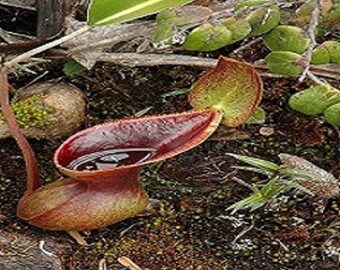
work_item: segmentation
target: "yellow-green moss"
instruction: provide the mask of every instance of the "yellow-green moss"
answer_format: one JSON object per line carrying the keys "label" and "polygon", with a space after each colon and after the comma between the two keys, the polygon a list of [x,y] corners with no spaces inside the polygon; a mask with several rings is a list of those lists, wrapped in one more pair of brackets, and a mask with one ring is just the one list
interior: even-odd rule
{"label": "yellow-green moss", "polygon": [[[20,127],[25,129],[31,127],[42,127],[47,126],[53,124],[52,117],[51,117],[55,111],[54,109],[44,107],[41,102],[45,95],[36,95],[23,100],[11,105],[12,111],[13,111],[18,122]],[[4,116],[0,113],[0,120],[5,121]]]}

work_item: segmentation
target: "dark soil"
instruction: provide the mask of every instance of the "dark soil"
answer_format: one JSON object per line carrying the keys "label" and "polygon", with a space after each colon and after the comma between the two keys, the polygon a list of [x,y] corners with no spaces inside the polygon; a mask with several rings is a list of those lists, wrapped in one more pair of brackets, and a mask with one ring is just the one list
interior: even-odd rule
{"label": "dark soil", "polygon": [[[253,212],[245,210],[232,215],[227,207],[251,194],[248,188],[233,181],[231,176],[236,175],[248,183],[263,183],[264,178],[232,169],[239,163],[224,154],[229,152],[259,157],[278,163],[278,153],[287,153],[303,157],[339,177],[339,134],[336,128],[324,122],[322,118],[308,117],[291,110],[287,104],[288,98],[295,92],[306,88],[309,82],[299,85],[295,79],[265,79],[265,92],[262,104],[267,113],[266,124],[240,127],[237,131],[221,127],[212,138],[193,150],[159,164],[153,165],[143,172],[142,180],[151,198],[159,201],[152,209],[141,215],[100,230],[82,233],[90,245],[86,247],[79,246],[67,233],[45,231],[26,224],[16,217],[16,206],[25,189],[26,176],[23,158],[13,139],[0,140],[0,236],[8,235],[31,238],[37,241],[48,240],[64,248],[57,251],[63,269],[97,270],[102,259],[106,260],[107,270],[127,269],[116,260],[125,255],[143,269],[158,270],[178,270],[263,269],[334,270],[339,269],[340,259],[340,200],[321,201],[301,194],[285,194],[269,205]],[[164,99],[162,95],[181,88],[188,88],[198,78],[200,71],[194,69],[175,67],[125,68],[99,63],[91,70],[70,79],[63,75],[61,64],[51,63],[36,71],[41,75],[46,69],[50,72],[39,81],[58,80],[74,84],[86,93],[89,101],[87,127],[93,125],[132,115],[146,108],[151,107],[147,114],[158,114],[184,111],[190,109],[186,96],[181,95]],[[52,162],[53,153],[65,138],[46,140],[30,140],[39,160],[42,181],[49,182],[60,177]],[[23,263],[26,251],[13,240],[7,242],[0,237],[0,261],[5,258],[22,264],[15,269],[36,269]],[[37,76],[27,75],[11,78],[11,84],[16,87],[24,86]],[[254,60],[264,51],[254,48],[241,57],[246,61]],[[25,33],[33,30],[18,26]],[[331,82],[339,88],[339,83]],[[221,51],[225,56],[228,51]]]}
{"label": "dark soil", "polygon": [[[265,79],[265,94],[263,105],[268,115],[265,125],[244,126],[238,131],[228,131],[222,126],[213,137],[199,147],[161,164],[154,165],[145,170],[142,177],[151,198],[159,200],[155,207],[145,214],[106,228],[85,234],[90,247],[80,247],[66,233],[43,231],[25,224],[16,217],[16,205],[25,188],[25,170],[22,157],[14,141],[10,139],[1,141],[0,177],[0,224],[1,230],[15,234],[23,234],[39,239],[52,237],[57,242],[72,244],[72,248],[66,249],[63,255],[65,269],[98,269],[99,260],[106,259],[108,269],[125,269],[116,261],[119,256],[127,256],[143,269],[330,269],[338,269],[339,255],[329,256],[330,249],[339,249],[339,201],[333,200],[321,203],[307,196],[287,194],[271,205],[253,212],[241,211],[233,215],[226,208],[251,193],[247,188],[230,180],[230,172],[249,183],[262,181],[254,175],[237,172],[232,168],[237,162],[224,154],[230,152],[255,156],[277,162],[277,155],[282,152],[301,156],[327,170],[338,167],[339,143],[336,129],[317,118],[308,118],[290,110],[287,104],[287,97],[307,85],[297,85],[294,80]],[[149,106],[154,106],[148,114],[177,112],[189,109],[185,95],[169,98],[164,102],[161,95],[179,88],[189,87],[197,78],[200,72],[194,70],[170,67],[154,68],[122,68],[103,64],[72,79],[61,77],[63,81],[75,84],[87,94],[89,101],[88,126],[131,115]],[[50,181],[58,176],[52,163],[53,152],[63,139],[55,140],[31,140],[40,162],[41,178]],[[273,128],[273,135],[261,135],[259,131],[265,127]],[[51,77],[60,74],[60,66],[55,65]],[[339,169],[332,172],[339,176]]]}

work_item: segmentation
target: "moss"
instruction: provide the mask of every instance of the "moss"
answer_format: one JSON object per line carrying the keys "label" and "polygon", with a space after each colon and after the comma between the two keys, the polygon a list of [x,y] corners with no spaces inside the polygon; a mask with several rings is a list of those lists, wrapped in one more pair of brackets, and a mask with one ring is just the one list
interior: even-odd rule
{"label": "moss", "polygon": [[[11,105],[12,110],[14,113],[20,127],[25,129],[32,127],[42,127],[50,125],[53,123],[51,116],[55,113],[55,110],[51,108],[47,108],[42,105],[42,101],[45,95],[36,95],[23,100],[18,102]],[[0,113],[0,121],[5,121],[4,116]]]}

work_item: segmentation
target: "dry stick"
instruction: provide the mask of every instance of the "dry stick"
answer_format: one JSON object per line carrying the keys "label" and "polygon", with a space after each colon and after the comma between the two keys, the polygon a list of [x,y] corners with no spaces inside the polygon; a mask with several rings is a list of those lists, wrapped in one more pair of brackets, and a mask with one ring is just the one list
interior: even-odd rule
{"label": "dry stick", "polygon": [[245,42],[245,44],[236,49],[232,52],[231,51],[231,55],[236,55],[242,51],[246,49],[251,47],[251,46],[260,42],[261,40],[262,42],[262,37],[258,37],[252,40],[253,41]]}
{"label": "dry stick", "polygon": [[[98,61],[114,63],[114,64],[131,67],[144,66],[170,65],[183,66],[188,66],[197,68],[208,69],[215,68],[217,64],[218,60],[217,59],[196,57],[191,56],[171,54],[172,55],[160,54],[149,54],[127,53],[94,53],[90,55]],[[312,66],[311,71],[316,74],[320,76],[325,77],[332,79],[338,79],[340,76],[340,70],[336,66],[330,65],[325,65],[321,66]],[[261,62],[256,63],[252,64],[263,77],[278,78],[287,78],[287,76],[277,74],[273,74],[268,72],[268,67]]]}
{"label": "dry stick", "polygon": [[75,37],[88,31],[92,28],[91,27],[87,25],[75,31],[70,34],[58,39],[45,44],[18,56],[7,62],[3,64],[9,69],[13,68],[16,64],[20,63],[20,62],[28,60],[31,57],[35,55],[45,51],[63,43],[74,38]]}
{"label": "dry stick", "polygon": [[315,0],[315,5],[314,9],[312,13],[311,19],[307,32],[310,39],[310,44],[308,47],[304,57],[305,63],[305,68],[300,78],[299,77],[299,82],[301,82],[308,76],[317,83],[320,83],[320,81],[318,78],[317,80],[315,76],[310,76],[311,74],[313,75],[310,71],[310,63],[312,58],[313,50],[316,45],[315,35],[316,29],[317,25],[318,27],[320,12],[320,5],[319,0]]}
{"label": "dry stick", "polygon": [[[335,64],[326,64],[324,65],[316,65],[310,66],[310,72],[311,72],[316,75],[327,78],[337,80],[339,80],[340,76],[340,70],[339,65]],[[261,74],[262,76],[262,72],[266,72],[268,71],[268,67],[266,65],[264,60],[259,60],[252,64],[254,68],[256,68]],[[287,78],[290,76],[282,76],[281,74],[281,78],[283,77]]]}
{"label": "dry stick", "polygon": [[165,65],[188,66],[202,68],[206,69],[214,68],[217,64],[218,60],[209,58],[204,58],[173,54],[169,55],[161,54],[149,54],[127,53],[98,53],[98,61],[106,62],[110,62],[116,64],[124,66],[134,67],[139,66],[150,66]]}
{"label": "dry stick", "polygon": [[24,195],[25,196],[32,194],[40,185],[39,180],[39,172],[35,155],[33,150],[28,142],[22,133],[19,127],[16,119],[14,114],[11,109],[9,103],[9,86],[8,84],[7,69],[2,67],[0,77],[0,101],[1,109],[6,119],[11,132],[21,150],[23,154],[26,167],[27,171],[27,188]]}

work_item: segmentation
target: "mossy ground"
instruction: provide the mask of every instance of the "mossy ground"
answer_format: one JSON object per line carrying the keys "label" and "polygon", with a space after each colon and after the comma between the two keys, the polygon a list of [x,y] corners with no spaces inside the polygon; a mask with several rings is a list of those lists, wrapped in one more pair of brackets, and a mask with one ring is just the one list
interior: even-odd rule
{"label": "mossy ground", "polygon": [[[54,111],[53,109],[44,107],[41,102],[44,98],[44,95],[36,95],[15,103],[11,105],[12,110],[15,116],[18,121],[19,126],[24,129],[31,127],[45,127],[54,124],[52,121]],[[0,121],[4,121],[4,116],[0,113]]]}
{"label": "mossy ground", "polygon": [[[15,207],[24,190],[25,174],[23,159],[13,140],[1,140],[0,181],[0,227],[4,230],[32,235],[42,238],[47,234],[62,242],[67,241],[72,243],[72,251],[65,251],[65,269],[98,269],[99,260],[105,257],[108,269],[126,269],[117,262],[119,256],[126,256],[144,269],[184,270],[193,269],[337,269],[339,257],[334,255],[339,245],[339,201],[331,200],[322,204],[306,196],[287,194],[271,205],[252,213],[244,210],[233,215],[225,208],[250,194],[247,188],[231,180],[230,174],[234,174],[236,161],[224,154],[230,152],[256,156],[276,162],[278,154],[283,152],[301,156],[338,175],[340,170],[336,170],[339,144],[336,130],[320,118],[307,117],[292,111],[287,104],[288,96],[307,85],[297,85],[294,80],[266,79],[263,106],[268,113],[266,124],[242,127],[231,136],[224,136],[225,131],[222,127],[214,137],[195,149],[160,164],[153,165],[143,172],[142,178],[151,198],[159,201],[154,208],[139,216],[85,235],[90,247],[80,247],[65,233],[43,231],[26,224],[17,218]],[[169,67],[155,68],[122,68],[105,64],[97,65],[93,71],[80,74],[72,79],[62,78],[67,82],[75,84],[87,94],[89,102],[88,126],[131,115],[149,106],[154,106],[148,114],[177,112],[190,109],[185,95],[170,97],[164,102],[160,96],[179,88],[189,87],[197,78],[200,72],[195,70]],[[31,140],[39,160],[42,178],[49,181],[59,176],[52,164],[53,152],[62,140]],[[254,175],[237,172],[237,176],[249,183],[263,181]],[[263,126],[274,131],[270,136],[262,130]],[[241,131],[247,135],[249,139],[237,139]],[[62,68],[56,65],[56,72]]]}

